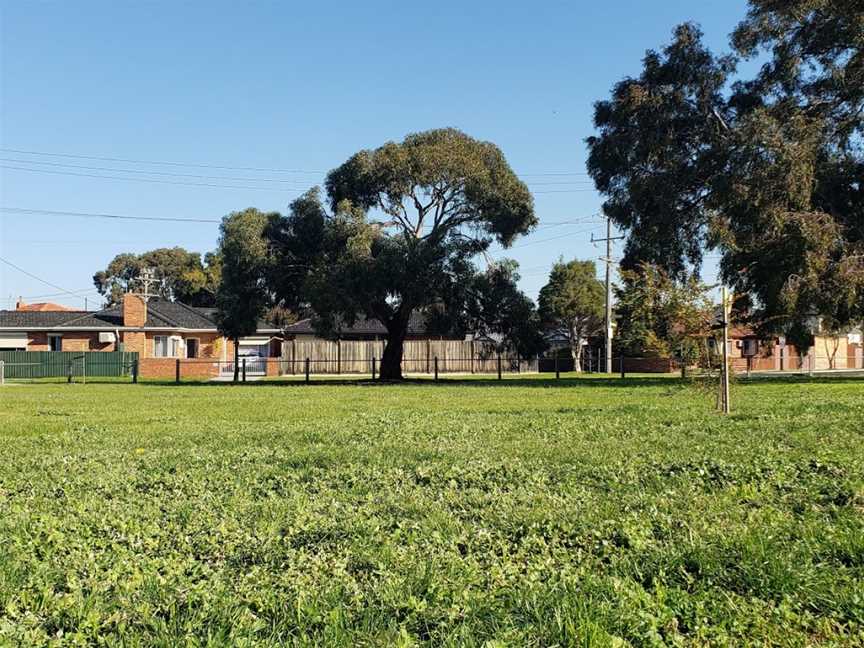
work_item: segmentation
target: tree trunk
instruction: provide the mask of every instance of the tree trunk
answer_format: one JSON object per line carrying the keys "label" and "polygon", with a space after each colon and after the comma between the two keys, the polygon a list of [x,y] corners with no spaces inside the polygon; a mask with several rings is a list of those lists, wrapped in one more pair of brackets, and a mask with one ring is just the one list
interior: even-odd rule
{"label": "tree trunk", "polygon": [[577,347],[573,351],[572,355],[574,360],[574,372],[581,373],[582,369],[581,364],[583,352],[583,347],[581,343],[581,338],[577,342]]}
{"label": "tree trunk", "polygon": [[239,338],[233,338],[234,346],[234,353],[233,382],[237,383],[239,379]]}
{"label": "tree trunk", "polygon": [[581,335],[577,334],[574,327],[571,327],[570,331],[571,353],[574,363],[574,372],[581,373],[582,369],[581,365],[582,353]]}
{"label": "tree trunk", "polygon": [[380,378],[383,380],[400,380],[403,378],[401,365],[404,347],[404,341],[407,334],[407,318],[397,315],[386,324],[388,330],[385,347],[382,356],[380,366]]}

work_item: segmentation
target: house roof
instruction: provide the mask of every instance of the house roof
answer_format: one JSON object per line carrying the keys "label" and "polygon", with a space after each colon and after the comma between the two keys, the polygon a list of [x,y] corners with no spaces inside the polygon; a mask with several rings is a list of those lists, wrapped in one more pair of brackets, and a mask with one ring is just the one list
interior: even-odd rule
{"label": "house roof", "polygon": [[21,311],[53,311],[72,312],[77,311],[77,309],[50,302],[43,302],[27,304],[26,304],[21,301],[16,305],[16,310]]}
{"label": "house roof", "polygon": [[[387,335],[387,330],[379,320],[358,316],[353,326],[347,327],[342,330],[343,335],[376,335],[383,336]],[[304,334],[314,335],[315,331],[311,318],[306,318],[285,327],[284,332],[290,335]],[[408,327],[408,335],[426,335],[426,325],[425,318],[422,313],[413,312],[410,317]]]}
{"label": "house roof", "polygon": [[[9,329],[106,329],[111,330],[124,326],[122,309],[115,307],[96,311],[0,311],[0,328]],[[217,330],[215,319],[216,309],[192,307],[181,303],[154,298],[147,302],[147,317],[144,328],[159,329],[174,329]],[[269,331],[277,330],[265,321],[259,321],[258,330]]]}
{"label": "house roof", "polygon": [[53,327],[61,326],[68,321],[80,317],[85,317],[89,314],[84,311],[36,311],[4,310],[0,312],[0,327],[5,328],[25,328],[32,327],[36,328]]}

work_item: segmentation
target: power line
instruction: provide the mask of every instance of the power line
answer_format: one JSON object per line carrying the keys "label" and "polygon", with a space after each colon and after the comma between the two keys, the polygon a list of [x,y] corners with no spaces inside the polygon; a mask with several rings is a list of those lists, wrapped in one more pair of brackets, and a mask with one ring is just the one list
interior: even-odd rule
{"label": "power line", "polygon": [[[225,185],[209,183],[196,183],[166,180],[151,179],[81,173],[61,171],[55,171],[44,169],[36,169],[6,165],[0,165],[0,168],[38,173],[69,176],[97,178],[161,184],[193,186],[207,187],[225,189],[235,189],[255,191],[271,191],[284,192],[286,189],[267,187],[255,187],[231,185]],[[295,191],[293,193],[299,195],[303,192]]]}
{"label": "power line", "polygon": [[132,216],[100,213],[91,213],[18,208],[16,207],[0,207],[0,212],[36,215],[52,215],[122,220],[145,221],[176,222],[201,223],[221,223],[220,219],[186,218],[164,217]]}
{"label": "power line", "polygon": [[586,172],[550,172],[548,173],[540,173],[526,174],[528,173],[518,174],[522,177],[543,177],[566,176],[589,176],[590,174]]}
{"label": "power line", "polygon": [[586,188],[584,189],[556,190],[549,190],[533,191],[532,194],[542,194],[565,193],[593,192],[597,190],[590,188]]}
{"label": "power line", "polygon": [[[265,172],[283,173],[324,174],[329,172],[324,170],[290,169],[223,165],[153,160],[146,160],[127,158],[121,158],[52,152],[27,150],[0,147],[0,151],[11,153],[39,156],[79,159],[116,162],[180,167],[203,168],[227,170],[239,170]],[[565,171],[561,172],[527,173],[518,175],[526,177],[587,176],[586,172]]]}
{"label": "power line", "polygon": [[[69,293],[65,292],[59,292],[34,295],[28,295],[20,296],[21,299],[29,300],[42,299],[60,296],[68,294]],[[83,296],[84,293],[89,293],[100,294],[96,289],[92,288],[78,289],[70,292]]]}
{"label": "power line", "polygon": [[[287,188],[244,186],[208,183],[198,183],[179,181],[106,175],[43,169],[38,169],[9,165],[0,164],[0,168],[27,172],[67,176],[139,182],[174,185],[205,187],[223,189],[235,189],[251,191],[263,191],[288,192]],[[594,192],[595,189],[584,188],[586,189],[558,190],[550,190],[532,191],[535,194]],[[296,195],[302,195],[302,191],[295,187],[290,191]],[[246,181],[256,181],[250,178]],[[38,165],[39,162],[32,162]]]}
{"label": "power line", "polygon": [[68,154],[52,152],[44,152],[6,148],[0,148],[0,151],[13,153],[54,157],[80,159],[141,164],[181,167],[203,168],[229,170],[238,170],[281,173],[295,173],[324,174],[328,171],[316,170],[289,169],[237,166],[191,163],[183,163],[167,161],[159,161],[84,155],[78,154]]}
{"label": "power line", "polygon": [[571,236],[582,233],[585,233],[598,230],[597,226],[587,229],[579,230],[556,236],[529,242],[508,248],[505,250],[507,251],[524,247],[538,244]]}
{"label": "power line", "polygon": [[243,181],[299,184],[303,181],[286,179],[268,178],[212,176],[208,175],[164,172],[141,169],[128,169],[109,167],[69,164],[41,161],[20,159],[0,158],[0,162],[18,163],[89,170],[156,175],[170,177],[236,181],[245,182]]}
{"label": "power line", "polygon": [[[299,185],[300,188],[309,186],[303,181],[294,179],[223,176],[156,171],[147,169],[128,169],[112,167],[85,165],[54,162],[16,158],[0,158],[0,162],[68,168],[101,171],[163,176],[168,177],[234,181],[241,182],[277,183]],[[529,186],[566,186],[582,184],[592,184],[591,180],[565,180],[561,181],[541,182],[531,182]]]}
{"label": "power line", "polygon": [[[34,215],[64,216],[121,220],[169,222],[204,223],[221,223],[220,219],[166,217],[134,216],[103,213],[97,213],[66,211],[62,211],[0,206],[0,211],[11,214]],[[594,216],[565,221],[560,221],[543,223],[533,231],[537,231],[548,228],[590,222]]]}
{"label": "power line", "polygon": [[16,265],[7,259],[0,257],[0,262],[1,262],[38,281],[71,296],[81,299],[81,297],[75,293],[41,278]]}

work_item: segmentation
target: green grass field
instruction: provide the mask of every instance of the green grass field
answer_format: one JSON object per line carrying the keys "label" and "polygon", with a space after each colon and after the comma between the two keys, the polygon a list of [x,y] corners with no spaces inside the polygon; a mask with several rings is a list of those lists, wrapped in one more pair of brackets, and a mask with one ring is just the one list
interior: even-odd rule
{"label": "green grass field", "polygon": [[448,646],[841,646],[864,645],[864,381],[790,380],[734,385],[735,413],[725,420],[713,411],[713,396],[671,379],[585,379],[567,380],[520,379],[398,385],[27,385],[0,387],[0,645],[225,646],[279,645]]}

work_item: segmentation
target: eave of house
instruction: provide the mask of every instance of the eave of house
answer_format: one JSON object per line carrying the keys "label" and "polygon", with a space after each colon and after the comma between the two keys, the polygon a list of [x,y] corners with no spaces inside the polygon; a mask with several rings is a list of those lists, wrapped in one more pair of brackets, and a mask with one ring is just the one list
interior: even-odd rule
{"label": "eave of house", "polygon": [[[169,332],[192,333],[206,333],[219,334],[218,329],[206,329],[171,327],[134,327],[116,326],[94,327],[72,327],[56,326],[54,327],[0,327],[0,331],[9,332],[21,332],[25,333],[32,332],[95,332],[106,331],[111,332],[115,331],[130,332]],[[281,333],[281,329],[258,329],[255,334],[265,334],[272,335]]]}

